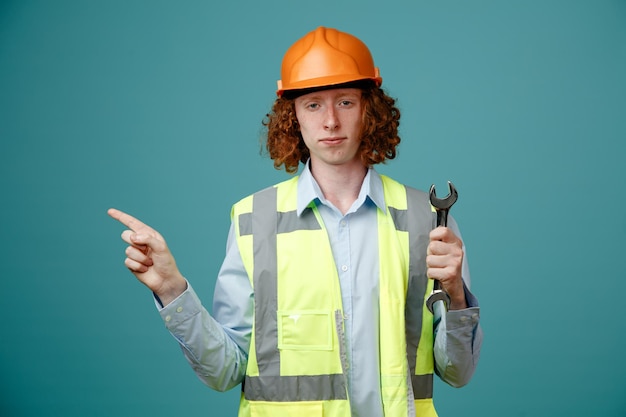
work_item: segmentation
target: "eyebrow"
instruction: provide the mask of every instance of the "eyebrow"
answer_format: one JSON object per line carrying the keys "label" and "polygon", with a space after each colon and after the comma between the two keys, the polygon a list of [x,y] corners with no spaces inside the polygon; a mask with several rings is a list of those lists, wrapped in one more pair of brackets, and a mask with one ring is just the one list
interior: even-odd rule
{"label": "eyebrow", "polygon": [[[362,97],[362,94],[360,94],[356,92],[345,92],[332,97],[334,99],[352,98],[356,98],[357,99]],[[322,98],[322,94],[314,94],[302,100],[310,101],[308,100],[318,100]],[[303,97],[298,97],[301,98]]]}

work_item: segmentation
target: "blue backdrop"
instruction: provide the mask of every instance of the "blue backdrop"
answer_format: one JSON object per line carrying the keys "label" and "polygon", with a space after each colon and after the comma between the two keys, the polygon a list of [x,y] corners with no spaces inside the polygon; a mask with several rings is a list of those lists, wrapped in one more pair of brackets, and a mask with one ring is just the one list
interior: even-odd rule
{"label": "blue backdrop", "polygon": [[260,153],[261,120],[272,104],[282,56],[292,42],[321,24],[359,35],[371,48],[389,94],[398,97],[402,114],[400,156],[379,170],[407,184],[426,190],[432,182],[443,192],[450,178],[461,194],[453,212],[463,231],[486,336],[479,368],[470,385],[458,390],[437,383],[435,401],[441,416],[626,416],[626,369],[622,296],[626,290],[623,261],[626,241],[624,142],[626,138],[626,2],[622,0],[432,1],[267,0],[263,1],[1,1],[0,7],[0,291],[2,311],[0,346],[0,416],[228,416],[237,413],[238,390],[217,394],[199,383],[157,315],[150,293],[123,267],[122,227],[105,215],[111,205],[131,212],[163,232],[182,269],[210,309],[215,277],[223,256],[231,203],[247,194],[288,177]]}

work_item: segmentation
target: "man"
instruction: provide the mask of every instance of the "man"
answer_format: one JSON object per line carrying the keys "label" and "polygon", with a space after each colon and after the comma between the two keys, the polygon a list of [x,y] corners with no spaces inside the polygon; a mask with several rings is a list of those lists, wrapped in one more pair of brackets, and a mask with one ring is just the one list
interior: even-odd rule
{"label": "man", "polygon": [[[434,216],[426,194],[379,175],[371,166],[395,158],[400,114],[393,100],[380,87],[382,80],[366,45],[353,36],[336,30],[320,27],[295,43],[284,56],[276,102],[266,119],[268,152],[276,167],[294,173],[303,162],[302,174],[243,199],[234,205],[226,254],[216,285],[212,317],[202,306],[191,286],[178,270],[161,234],[125,213],[112,209],[108,213],[129,228],[121,236],[128,244],[125,265],[154,293],[163,319],[198,376],[213,389],[224,390],[243,384],[239,416],[436,416],[432,398],[433,372],[453,386],[462,386],[470,380],[478,360],[482,340],[478,302],[469,290],[469,272],[456,222],[450,218],[449,227],[432,228]],[[451,297],[449,312],[438,305],[433,316],[424,305],[433,285],[435,279]]]}

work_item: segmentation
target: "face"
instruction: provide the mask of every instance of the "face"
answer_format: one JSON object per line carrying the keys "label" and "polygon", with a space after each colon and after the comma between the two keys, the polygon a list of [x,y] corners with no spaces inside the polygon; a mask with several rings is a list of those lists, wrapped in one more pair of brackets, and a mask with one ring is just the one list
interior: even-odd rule
{"label": "face", "polygon": [[361,141],[360,136],[362,120],[361,101],[361,90],[357,88],[340,88],[319,91],[303,95],[295,99],[295,108],[301,134],[306,145],[310,152],[311,166],[319,169],[323,165],[364,167],[358,155],[358,151]]}

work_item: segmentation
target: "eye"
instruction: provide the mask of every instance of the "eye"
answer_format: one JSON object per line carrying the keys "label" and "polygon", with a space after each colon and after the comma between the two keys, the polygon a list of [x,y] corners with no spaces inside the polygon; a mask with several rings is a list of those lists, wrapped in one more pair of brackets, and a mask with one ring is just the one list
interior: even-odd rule
{"label": "eye", "polygon": [[306,105],[307,108],[313,110],[315,110],[319,108],[320,107],[318,103],[310,103]]}
{"label": "eye", "polygon": [[347,100],[341,100],[339,103],[340,106],[344,107],[348,107],[353,105],[355,103],[351,100]]}

